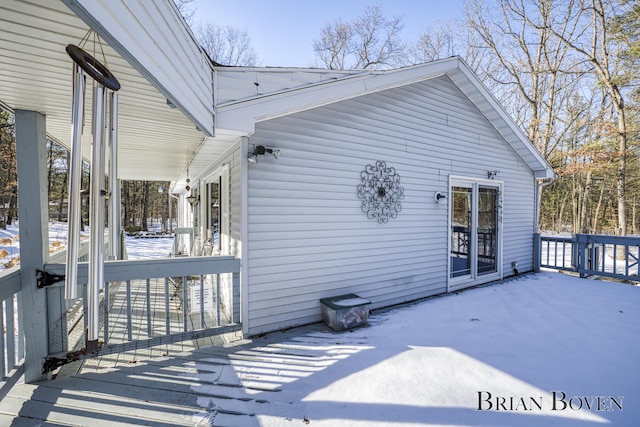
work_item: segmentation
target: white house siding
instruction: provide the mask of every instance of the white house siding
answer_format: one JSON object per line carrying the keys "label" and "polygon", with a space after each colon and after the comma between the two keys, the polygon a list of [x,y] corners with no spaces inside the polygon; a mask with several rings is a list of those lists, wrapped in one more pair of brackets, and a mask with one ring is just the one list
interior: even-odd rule
{"label": "white house siding", "polygon": [[[282,151],[278,160],[268,155],[260,158],[258,164],[249,166],[248,221],[248,291],[249,334],[257,333],[321,320],[319,298],[354,292],[372,301],[373,308],[404,302],[446,291],[448,248],[448,209],[434,202],[435,191],[448,192],[449,175],[487,178],[487,170],[499,170],[498,179],[504,181],[504,269],[509,274],[511,260],[518,260],[521,270],[531,269],[534,190],[533,174],[484,117],[455,86],[447,76],[346,101],[256,124],[256,133],[249,140],[249,146],[264,145],[278,148]],[[366,219],[356,189],[365,166],[383,160],[400,175],[405,196],[399,216],[385,224]]]}

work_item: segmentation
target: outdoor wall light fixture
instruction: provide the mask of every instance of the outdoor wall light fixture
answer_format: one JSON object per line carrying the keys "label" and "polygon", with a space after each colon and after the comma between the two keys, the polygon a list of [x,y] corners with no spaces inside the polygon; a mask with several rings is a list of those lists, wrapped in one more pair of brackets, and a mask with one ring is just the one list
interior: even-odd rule
{"label": "outdoor wall light fixture", "polygon": [[258,163],[258,156],[267,154],[271,154],[277,159],[280,154],[280,149],[270,148],[260,145],[255,146],[254,150],[248,158],[248,162],[254,164]]}
{"label": "outdoor wall light fixture", "polygon": [[444,201],[446,201],[446,194],[445,194],[441,192],[436,192],[434,197],[436,202],[437,203],[439,204],[441,200]]}
{"label": "outdoor wall light fixture", "polygon": [[516,261],[512,261],[511,263],[513,271],[515,275],[518,275],[518,262]]}
{"label": "outdoor wall light fixture", "polygon": [[493,179],[501,172],[497,170],[487,171],[488,177],[489,179]]}

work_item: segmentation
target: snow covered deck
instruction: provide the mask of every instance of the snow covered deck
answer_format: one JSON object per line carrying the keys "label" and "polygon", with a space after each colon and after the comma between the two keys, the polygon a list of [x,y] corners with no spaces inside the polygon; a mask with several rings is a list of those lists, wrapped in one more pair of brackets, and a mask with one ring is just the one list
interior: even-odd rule
{"label": "snow covered deck", "polygon": [[16,426],[51,425],[152,425],[156,426],[231,425],[247,426],[338,425],[470,425],[568,426],[633,425],[640,417],[640,347],[636,344],[640,322],[640,287],[627,284],[581,279],[562,274],[545,272],[441,297],[369,316],[370,326],[343,333],[333,333],[322,323],[216,347],[199,348],[186,344],[111,355],[86,361],[78,373],[42,383],[14,386],[0,403],[0,424]]}

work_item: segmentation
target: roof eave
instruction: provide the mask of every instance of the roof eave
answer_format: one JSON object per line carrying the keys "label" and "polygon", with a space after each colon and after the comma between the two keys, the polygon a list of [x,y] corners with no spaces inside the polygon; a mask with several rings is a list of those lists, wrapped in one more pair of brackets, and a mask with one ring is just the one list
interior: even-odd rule
{"label": "roof eave", "polygon": [[223,129],[233,129],[252,133],[255,127],[255,123],[280,117],[345,100],[393,88],[431,79],[446,73],[457,59],[453,57],[440,61],[399,69],[380,71],[367,71],[357,74],[349,74],[342,78],[316,83],[301,87],[260,95],[253,98],[228,103],[217,107],[216,114],[216,127]]}
{"label": "roof eave", "polygon": [[[526,164],[534,171],[536,178],[555,178],[556,174],[553,169],[501,105],[493,95],[466,64],[458,57],[458,67],[454,72],[448,73],[450,78],[467,96],[494,126]],[[469,85],[462,84],[465,82],[470,83],[473,91],[469,91]],[[460,80],[464,77],[464,82]]]}
{"label": "roof eave", "polygon": [[250,134],[254,132],[256,123],[372,93],[431,79],[446,74],[474,104],[512,147],[517,154],[529,167],[537,177],[554,178],[555,174],[552,168],[491,93],[471,70],[458,56],[399,69],[379,71],[367,71],[357,74],[349,74],[342,78],[311,84],[306,86],[260,95],[255,97],[218,106],[216,113],[216,126],[222,129],[234,129]]}

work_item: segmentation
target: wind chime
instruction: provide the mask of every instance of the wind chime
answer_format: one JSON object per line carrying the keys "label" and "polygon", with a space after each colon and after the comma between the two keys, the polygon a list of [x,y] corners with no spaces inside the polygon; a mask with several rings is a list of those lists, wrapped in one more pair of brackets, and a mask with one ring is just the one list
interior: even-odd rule
{"label": "wind chime", "polygon": [[[90,244],[89,259],[89,273],[86,298],[87,312],[86,351],[90,353],[98,350],[99,320],[99,293],[104,283],[104,207],[106,192],[104,188],[105,178],[105,131],[107,98],[109,98],[109,142],[111,163],[110,168],[110,206],[115,203],[117,179],[117,92],[121,85],[108,68],[78,46],[70,44],[66,47],[66,51],[73,61],[73,88],[71,142],[71,155],[69,168],[68,191],[69,196],[68,211],[68,245],[65,280],[65,299],[76,299],[78,280],[77,267],[80,242],[81,210],[81,181],[82,153],[81,146],[84,122],[86,79],[85,73],[93,79],[92,131],[91,138],[92,145],[89,200]],[[88,39],[91,30],[82,40],[81,45]],[[115,209],[109,209],[110,215],[115,215]],[[116,219],[110,216],[110,225]]]}

